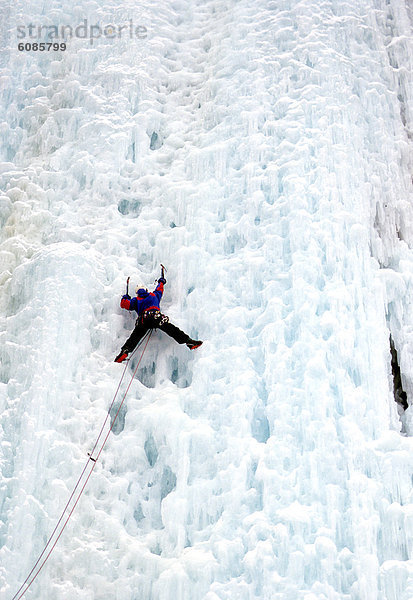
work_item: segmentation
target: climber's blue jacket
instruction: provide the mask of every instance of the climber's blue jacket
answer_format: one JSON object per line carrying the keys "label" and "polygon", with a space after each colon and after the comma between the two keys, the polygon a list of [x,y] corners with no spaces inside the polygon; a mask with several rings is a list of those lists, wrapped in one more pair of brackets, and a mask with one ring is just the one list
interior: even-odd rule
{"label": "climber's blue jacket", "polygon": [[158,280],[158,285],[152,293],[142,288],[137,291],[137,296],[132,298],[128,295],[122,296],[120,307],[131,311],[135,310],[140,317],[147,310],[160,310],[160,301],[162,297],[164,288],[164,281],[162,278]]}

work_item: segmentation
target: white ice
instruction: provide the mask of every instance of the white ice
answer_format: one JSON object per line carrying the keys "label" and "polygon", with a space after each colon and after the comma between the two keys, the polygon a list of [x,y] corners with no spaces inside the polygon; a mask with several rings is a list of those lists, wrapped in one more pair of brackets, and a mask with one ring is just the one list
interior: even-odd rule
{"label": "white ice", "polygon": [[[30,571],[57,522],[103,423],[123,368],[112,361],[132,329],[135,318],[118,307],[126,280],[151,287],[163,262],[169,269],[162,309],[174,323],[205,344],[193,354],[160,332],[154,333],[114,429],[72,518],[41,573],[24,596],[29,600],[411,600],[413,596],[413,407],[403,412],[394,400],[388,336],[393,338],[409,403],[413,401],[413,377],[412,10],[404,0],[148,0],[61,2],[54,0],[18,0],[2,10],[3,71],[1,76],[0,233],[0,468],[0,598],[10,600]],[[85,20],[90,24],[146,26],[148,36],[68,40],[66,52],[18,52],[17,26],[80,25]]]}

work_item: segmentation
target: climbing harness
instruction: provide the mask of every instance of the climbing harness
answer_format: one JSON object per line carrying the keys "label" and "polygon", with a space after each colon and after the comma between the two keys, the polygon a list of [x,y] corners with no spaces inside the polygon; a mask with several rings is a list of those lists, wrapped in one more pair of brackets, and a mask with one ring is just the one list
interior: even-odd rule
{"label": "climbing harness", "polygon": [[[152,334],[152,329],[149,329],[127,361],[107,414],[98,436],[92,450],[88,455],[88,459],[64,509],[58,521],[43,550],[32,569],[21,586],[11,600],[20,600],[30,587],[39,574],[59,540],[85,488],[114,426],[122,406],[132,384],[145,352]],[[145,342],[144,346],[118,408],[116,413],[105,436],[103,437],[105,427],[109,418],[127,369],[128,364],[138,348]],[[64,520],[67,511],[66,521]]]}
{"label": "climbing harness", "polygon": [[160,327],[169,321],[169,317],[161,313],[160,310],[155,309],[151,309],[143,312],[141,316],[137,318],[136,324],[146,325],[151,327],[156,328]]}

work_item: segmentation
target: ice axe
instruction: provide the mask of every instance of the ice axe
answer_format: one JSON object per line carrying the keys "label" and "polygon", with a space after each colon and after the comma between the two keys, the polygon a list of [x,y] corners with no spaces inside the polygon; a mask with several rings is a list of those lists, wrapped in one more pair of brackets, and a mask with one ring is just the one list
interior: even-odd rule
{"label": "ice axe", "polygon": [[129,294],[128,290],[129,286],[130,277],[127,278],[126,287],[126,295],[130,295]]}
{"label": "ice axe", "polygon": [[162,264],[160,264],[161,268],[161,277],[164,278],[165,278],[164,275],[166,270],[167,270],[165,266]]}

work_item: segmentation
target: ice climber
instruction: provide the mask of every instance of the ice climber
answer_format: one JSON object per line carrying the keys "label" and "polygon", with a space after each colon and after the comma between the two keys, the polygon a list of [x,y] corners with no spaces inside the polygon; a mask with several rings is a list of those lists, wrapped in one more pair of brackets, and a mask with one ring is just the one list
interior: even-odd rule
{"label": "ice climber", "polygon": [[122,363],[134,349],[145,334],[150,329],[159,329],[165,332],[180,344],[186,344],[189,349],[193,350],[199,347],[203,342],[198,340],[194,340],[176,326],[169,322],[169,318],[160,312],[160,302],[166,282],[165,277],[160,277],[156,289],[152,292],[148,292],[147,288],[136,288],[136,297],[131,298],[128,293],[122,296],[120,304],[121,308],[137,312],[138,316],[134,329],[131,335],[122,347],[114,362]]}

